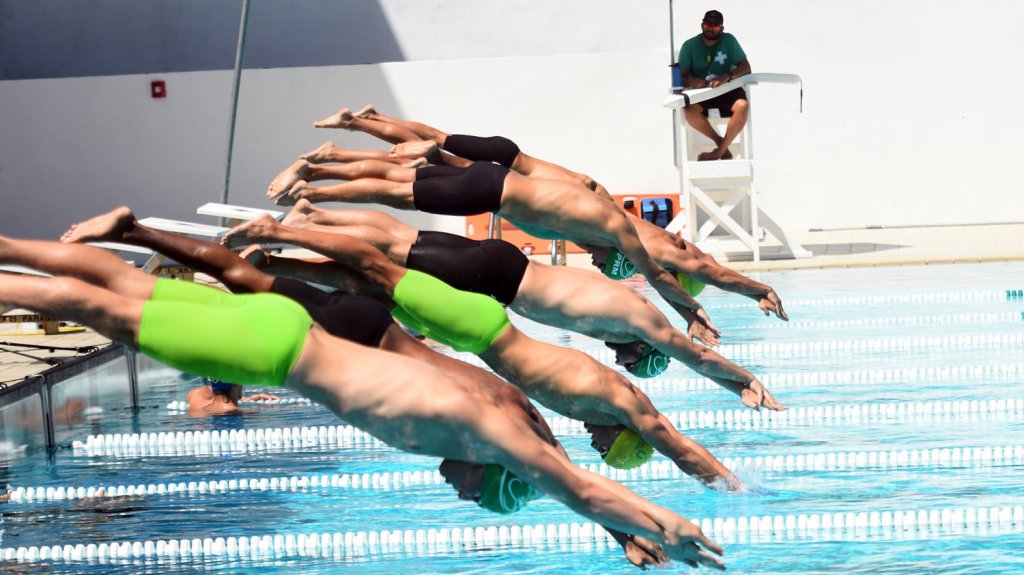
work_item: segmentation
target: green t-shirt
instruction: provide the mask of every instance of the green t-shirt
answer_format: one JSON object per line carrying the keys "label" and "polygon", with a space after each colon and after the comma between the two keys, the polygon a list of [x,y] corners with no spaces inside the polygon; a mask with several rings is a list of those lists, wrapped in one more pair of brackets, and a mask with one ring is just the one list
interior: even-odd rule
{"label": "green t-shirt", "polygon": [[678,60],[679,68],[685,75],[706,80],[711,76],[717,76],[729,73],[742,60],[747,57],[735,37],[728,33],[722,33],[715,46],[706,46],[703,42],[700,34],[684,42],[680,50]]}

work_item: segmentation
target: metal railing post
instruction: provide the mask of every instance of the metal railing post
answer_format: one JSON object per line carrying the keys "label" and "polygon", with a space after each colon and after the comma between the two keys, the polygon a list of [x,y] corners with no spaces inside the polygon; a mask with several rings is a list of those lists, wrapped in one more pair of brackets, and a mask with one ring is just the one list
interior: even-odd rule
{"label": "metal railing post", "polygon": [[228,204],[230,177],[233,152],[233,147],[241,72],[247,28],[247,22],[250,0],[243,0],[237,46],[231,97],[225,167],[224,183],[222,192],[221,203]]}

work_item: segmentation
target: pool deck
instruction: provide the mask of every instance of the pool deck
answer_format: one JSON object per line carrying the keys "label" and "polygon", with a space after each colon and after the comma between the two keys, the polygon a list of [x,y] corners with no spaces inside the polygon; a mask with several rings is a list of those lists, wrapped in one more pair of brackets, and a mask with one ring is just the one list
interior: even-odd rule
{"label": "pool deck", "polygon": [[[727,266],[742,272],[843,267],[857,267],[899,265],[917,265],[1011,261],[1024,261],[1024,223],[1009,224],[828,230],[820,231],[792,232],[791,237],[812,253],[811,257],[800,259],[763,259],[759,262],[718,259]],[[13,330],[14,324],[0,324],[0,341],[58,347],[100,346],[109,341],[91,331],[47,336],[39,335],[23,335]],[[9,347],[0,344],[0,382],[12,383],[50,368],[50,364],[8,351]],[[52,352],[14,348],[21,353],[45,358],[75,356],[74,352]],[[569,254],[568,265],[589,267],[589,257],[582,254]],[[767,247],[764,251],[766,258],[779,250]],[[537,261],[550,262],[550,256],[533,256]]]}

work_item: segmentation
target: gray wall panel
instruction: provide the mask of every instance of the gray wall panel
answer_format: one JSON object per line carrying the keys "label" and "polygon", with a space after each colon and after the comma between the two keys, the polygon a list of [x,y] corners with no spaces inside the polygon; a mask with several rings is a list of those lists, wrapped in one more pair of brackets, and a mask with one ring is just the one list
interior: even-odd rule
{"label": "gray wall panel", "polygon": [[[0,80],[164,73],[231,69],[234,63],[242,2],[238,0],[0,0]],[[245,68],[263,68],[334,65],[403,60],[377,0],[283,2],[274,0],[251,0]]]}
{"label": "gray wall panel", "polygon": [[[663,0],[562,0],[550,4],[531,0],[303,0],[251,0],[244,66],[249,69],[327,66],[393,62],[649,51],[667,47],[667,3]],[[0,0],[0,80],[166,73],[232,69],[242,0]]]}

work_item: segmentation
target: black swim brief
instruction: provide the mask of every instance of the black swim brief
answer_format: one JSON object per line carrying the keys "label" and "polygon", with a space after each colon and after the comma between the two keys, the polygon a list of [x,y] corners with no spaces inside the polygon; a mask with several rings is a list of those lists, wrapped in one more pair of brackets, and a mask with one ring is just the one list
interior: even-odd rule
{"label": "black swim brief", "polygon": [[508,173],[508,169],[489,162],[476,162],[467,168],[455,168],[448,166],[430,166],[416,170],[416,180],[413,184],[413,199],[415,208],[420,211],[445,215],[465,216],[499,211],[505,177]]}
{"label": "black swim brief", "polygon": [[529,262],[528,258],[515,246],[502,240],[488,240],[478,241],[443,232],[421,231],[409,252],[406,264],[408,268],[418,270],[433,276],[458,289],[489,295],[507,307],[515,298]]}
{"label": "black swim brief", "polygon": [[387,329],[393,322],[390,312],[384,305],[373,299],[340,291],[328,292],[291,278],[276,277],[270,291],[288,297],[303,306],[316,323],[320,324],[331,335],[370,347],[379,347]]}
{"label": "black swim brief", "polygon": [[447,136],[443,149],[453,154],[470,160],[477,161],[495,162],[507,168],[511,168],[520,151],[519,147],[509,139],[500,136],[484,137],[454,134]]}

